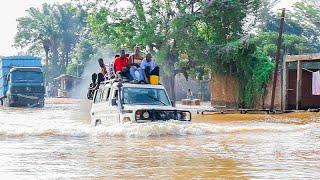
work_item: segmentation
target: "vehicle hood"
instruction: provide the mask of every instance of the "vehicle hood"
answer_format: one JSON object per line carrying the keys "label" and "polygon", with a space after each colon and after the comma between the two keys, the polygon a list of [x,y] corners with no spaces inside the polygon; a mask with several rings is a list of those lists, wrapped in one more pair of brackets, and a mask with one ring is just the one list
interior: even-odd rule
{"label": "vehicle hood", "polygon": [[125,111],[126,110],[136,110],[143,109],[148,110],[148,109],[152,110],[150,109],[159,110],[178,110],[174,107],[170,106],[166,106],[152,105],[123,105]]}

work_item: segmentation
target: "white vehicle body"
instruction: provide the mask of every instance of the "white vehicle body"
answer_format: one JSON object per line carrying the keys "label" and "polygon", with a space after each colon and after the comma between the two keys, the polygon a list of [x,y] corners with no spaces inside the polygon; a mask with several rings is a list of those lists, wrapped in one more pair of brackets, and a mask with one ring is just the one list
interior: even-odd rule
{"label": "white vehicle body", "polygon": [[141,122],[148,122],[162,120],[168,120],[191,121],[191,114],[189,111],[177,110],[172,104],[164,87],[161,85],[139,84],[123,83],[108,81],[101,84],[98,90],[95,91],[91,108],[91,124],[95,126],[99,124],[107,125],[111,125],[119,123],[132,122],[130,123]]}

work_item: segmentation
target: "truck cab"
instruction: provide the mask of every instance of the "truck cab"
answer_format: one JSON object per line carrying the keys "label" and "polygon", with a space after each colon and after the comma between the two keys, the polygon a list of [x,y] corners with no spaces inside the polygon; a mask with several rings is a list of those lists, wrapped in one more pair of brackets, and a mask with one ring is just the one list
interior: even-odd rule
{"label": "truck cab", "polygon": [[191,113],[188,111],[175,109],[170,100],[165,89],[162,85],[138,84],[132,84],[128,82],[107,81],[101,84],[98,90],[95,91],[91,109],[91,124],[95,126],[99,124],[107,125],[111,125],[119,123],[137,123],[161,121],[175,120],[180,121],[191,121]]}
{"label": "truck cab", "polygon": [[44,107],[44,98],[45,92],[44,77],[41,64],[41,59],[37,57],[31,56],[10,56],[8,57],[4,57],[0,59],[0,93],[0,97],[1,103],[5,105],[10,107],[14,106],[17,107],[21,106],[34,107]]}
{"label": "truck cab", "polygon": [[38,67],[15,67],[11,68],[9,73],[7,76],[7,81],[8,89],[6,93],[7,97],[5,101],[6,105],[10,107],[13,106],[31,106],[44,107],[44,96],[45,92],[44,83],[44,79],[42,69]]}

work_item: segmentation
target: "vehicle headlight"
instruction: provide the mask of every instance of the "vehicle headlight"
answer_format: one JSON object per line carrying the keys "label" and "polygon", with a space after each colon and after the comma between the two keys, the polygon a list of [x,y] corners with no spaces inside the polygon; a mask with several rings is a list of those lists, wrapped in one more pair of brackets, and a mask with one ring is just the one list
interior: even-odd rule
{"label": "vehicle headlight", "polygon": [[180,120],[190,121],[191,119],[190,115],[191,116],[192,115],[187,112],[181,112],[177,114],[177,118]]}
{"label": "vehicle headlight", "polygon": [[144,119],[148,119],[150,116],[150,115],[147,111],[142,114],[142,115]]}
{"label": "vehicle headlight", "polygon": [[140,118],[141,116],[141,111],[139,110],[135,112],[136,118]]}
{"label": "vehicle headlight", "polygon": [[124,123],[129,122],[131,122],[131,119],[128,117],[124,117],[123,120]]}

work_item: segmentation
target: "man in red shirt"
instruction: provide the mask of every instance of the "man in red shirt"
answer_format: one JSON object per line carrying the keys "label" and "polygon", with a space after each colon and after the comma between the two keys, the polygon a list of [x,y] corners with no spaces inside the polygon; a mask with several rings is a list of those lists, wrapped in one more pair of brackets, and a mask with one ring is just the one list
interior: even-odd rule
{"label": "man in red shirt", "polygon": [[119,71],[122,76],[127,76],[128,74],[128,57],[126,57],[126,55],[125,50],[122,49],[120,53],[120,57],[116,58],[114,62],[114,69],[117,74]]}

